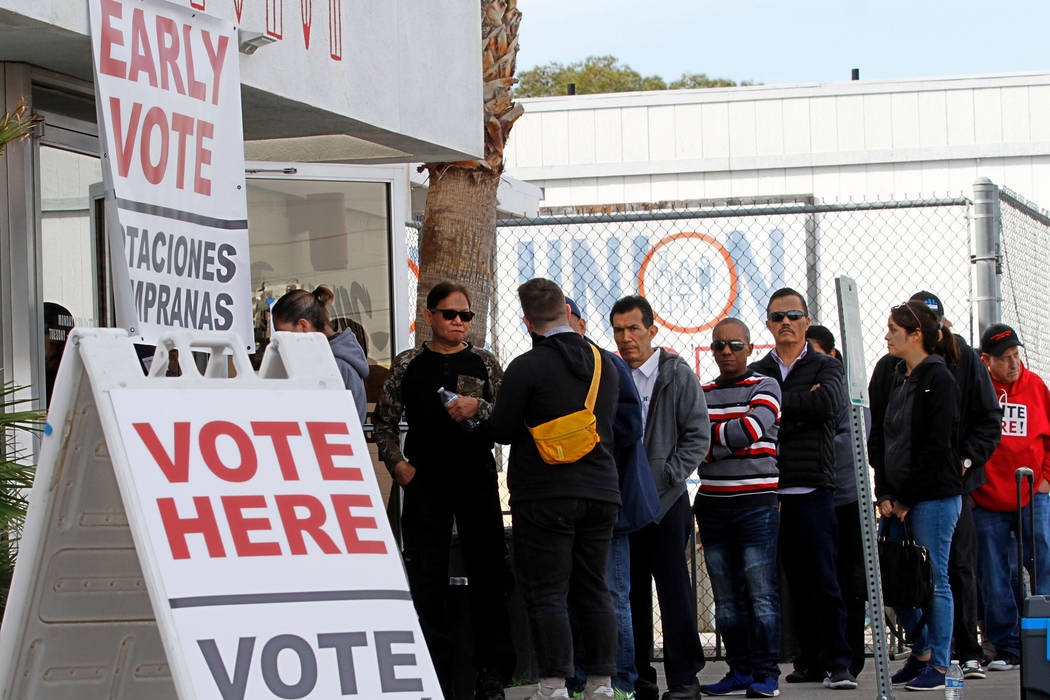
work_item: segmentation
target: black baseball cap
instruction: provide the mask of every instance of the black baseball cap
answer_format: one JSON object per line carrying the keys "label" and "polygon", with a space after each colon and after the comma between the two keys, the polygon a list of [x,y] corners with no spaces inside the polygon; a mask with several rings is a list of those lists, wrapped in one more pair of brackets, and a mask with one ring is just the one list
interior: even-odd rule
{"label": "black baseball cap", "polygon": [[945,314],[943,305],[939,297],[935,294],[929,291],[924,290],[915,293],[910,297],[909,301],[920,301],[926,304],[935,314],[938,321],[942,320]]}
{"label": "black baseball cap", "polygon": [[1005,351],[1012,347],[1018,346],[1023,347],[1014,329],[1005,324],[994,324],[985,331],[981,338],[980,349],[981,353],[997,357],[1001,356]]}
{"label": "black baseball cap", "polygon": [[570,313],[575,316],[584,321],[584,319],[580,310],[578,306],[575,301],[571,298],[566,296],[565,299],[566,304],[569,306]]}

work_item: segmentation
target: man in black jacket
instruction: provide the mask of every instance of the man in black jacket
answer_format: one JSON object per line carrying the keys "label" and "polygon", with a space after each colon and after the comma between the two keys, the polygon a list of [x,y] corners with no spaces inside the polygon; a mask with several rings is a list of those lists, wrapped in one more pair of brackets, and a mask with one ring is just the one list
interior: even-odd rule
{"label": "man in black jacket", "polygon": [[801,651],[785,680],[790,683],[823,681],[824,686],[834,689],[856,689],[856,680],[848,670],[852,653],[845,637],[846,612],[837,578],[835,537],[836,525],[833,501],[834,487],[834,435],[843,394],[841,365],[835,358],[814,351],[804,335],[810,324],[807,305],[800,293],[788,287],[775,291],[767,304],[767,327],[773,336],[776,348],[751,366],[754,371],[777,379],[782,389],[782,415],[778,464],[780,475],[778,490],[781,508],[780,553],[793,605],[796,635]]}
{"label": "man in black jacket", "polygon": [[[610,678],[616,670],[616,622],[605,575],[610,544],[620,505],[618,474],[613,455],[613,425],[619,390],[619,375],[613,361],[599,353],[601,364],[596,368],[592,345],[568,325],[568,307],[561,289],[550,280],[536,278],[518,288],[526,325],[533,337],[534,348],[513,360],[506,369],[498,398],[485,426],[496,441],[511,444],[508,477],[517,581],[528,612],[541,678],[534,698],[569,698],[564,681],[575,674],[568,606],[570,599],[582,638],[582,668],[588,677],[583,697],[589,700],[615,697]],[[583,409],[594,373],[601,372],[593,410],[599,441],[589,452],[572,462],[552,464],[543,459],[527,427],[537,426]]]}
{"label": "man in black jacket", "polygon": [[[958,362],[950,369],[960,390],[959,452],[962,462],[964,497],[952,541],[949,559],[949,580],[954,601],[953,643],[954,657],[962,661],[964,677],[970,679],[986,677],[982,662],[984,654],[977,635],[978,606],[976,572],[977,564],[977,548],[970,493],[985,484],[984,465],[998,445],[1001,435],[1001,409],[989,376],[978,355],[959,334],[954,334],[958,350]],[[887,354],[877,362],[870,380],[872,423],[881,425],[886,409],[884,397],[888,396],[893,384],[894,369],[901,360]],[[944,308],[938,296],[927,290],[912,294],[911,300],[922,301],[934,311],[947,333],[952,325],[944,319]]]}

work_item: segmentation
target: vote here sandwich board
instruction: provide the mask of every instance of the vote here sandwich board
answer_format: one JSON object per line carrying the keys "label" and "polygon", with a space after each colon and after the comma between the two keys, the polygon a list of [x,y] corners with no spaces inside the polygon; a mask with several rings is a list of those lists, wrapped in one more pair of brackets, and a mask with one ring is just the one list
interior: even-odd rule
{"label": "vote here sandwich board", "polygon": [[[344,388],[325,339],[319,334],[276,333],[257,376],[232,334],[184,335],[174,344],[162,338],[150,378],[141,375],[130,338],[120,330],[75,331],[67,347],[57,383],[12,592],[0,634],[0,694],[5,698],[177,698],[188,699],[345,698],[416,700],[442,697],[409,594],[405,572],[390,528],[352,398]],[[182,361],[183,377],[163,377],[169,347],[178,347],[181,360],[203,345],[225,370],[224,354],[234,356],[234,378],[201,376],[191,361]]]}
{"label": "vote here sandwich board", "polygon": [[107,229],[113,256],[112,273],[118,323],[143,342],[154,344],[158,335],[168,329],[234,330],[254,349],[237,31],[237,26],[190,8],[158,0],[88,0],[99,130],[106,193]]}

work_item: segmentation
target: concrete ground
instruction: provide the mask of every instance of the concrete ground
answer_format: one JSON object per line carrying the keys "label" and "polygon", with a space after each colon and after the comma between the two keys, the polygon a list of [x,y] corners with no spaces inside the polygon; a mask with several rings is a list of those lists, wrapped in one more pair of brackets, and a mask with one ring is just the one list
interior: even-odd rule
{"label": "concrete ground", "polygon": [[[873,662],[869,659],[859,679],[859,687],[853,691],[838,691],[825,688],[818,684],[788,684],[783,682],[783,676],[792,669],[790,664],[781,665],[782,672],[779,698],[813,700],[820,698],[850,698],[879,699],[876,695],[876,687]],[[965,700],[1013,700],[1019,698],[1019,671],[989,673],[987,678],[982,680],[973,679],[965,681],[964,694]],[[701,684],[717,682],[726,672],[727,668],[724,662],[709,662],[699,676]],[[911,692],[900,686],[893,689],[894,698],[943,698],[943,691],[931,691],[926,694]],[[527,686],[507,689],[506,700],[527,700],[535,690],[535,684]],[[891,671],[895,671],[903,665],[903,661],[891,661]],[[661,690],[665,689],[661,666],[656,664],[660,677]]]}

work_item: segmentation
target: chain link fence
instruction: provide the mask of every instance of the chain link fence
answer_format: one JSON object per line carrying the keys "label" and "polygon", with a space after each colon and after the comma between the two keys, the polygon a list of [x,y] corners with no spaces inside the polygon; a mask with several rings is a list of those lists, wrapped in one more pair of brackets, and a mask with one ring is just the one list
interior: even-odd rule
{"label": "chain link fence", "polygon": [[1050,325],[1045,321],[1046,310],[1050,308],[1050,287],[1047,283],[1048,262],[1050,258],[1050,214],[1006,188],[999,188],[1001,301],[1002,320],[1016,330],[1023,343],[1022,356],[1027,367],[1046,380],[1050,380]]}
{"label": "chain link fence", "polygon": [[[970,200],[962,197],[880,202],[820,203],[807,196],[757,200],[683,202],[676,208],[634,207],[548,210],[539,218],[498,221],[496,281],[491,310],[488,347],[496,352],[503,366],[532,346],[522,322],[516,288],[536,275],[551,278],[577,302],[587,322],[589,338],[615,353],[608,316],[614,301],[628,294],[642,294],[650,301],[657,316],[658,331],[654,343],[685,357],[703,382],[718,375],[710,352],[711,329],[722,317],[738,317],[749,327],[756,348],[755,361],[774,346],[765,324],[765,305],[771,293],[782,286],[794,287],[807,299],[813,323],[825,325],[840,339],[834,280],[839,276],[851,277],[859,284],[865,364],[869,371],[885,351],[884,337],[889,309],[921,289],[938,293],[956,332],[972,339],[976,325],[970,302],[972,295]],[[698,627],[708,656],[719,658],[723,651],[715,628],[714,601],[700,547],[686,553],[693,565],[698,607]],[[418,227],[407,227],[409,253],[418,251]],[[654,629],[657,659],[663,654],[658,613]],[[415,300],[415,288],[406,290],[410,302]]]}

